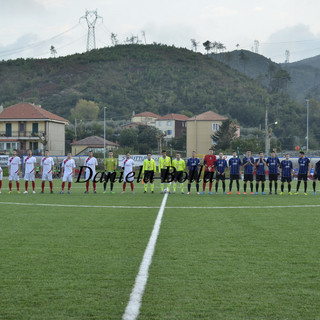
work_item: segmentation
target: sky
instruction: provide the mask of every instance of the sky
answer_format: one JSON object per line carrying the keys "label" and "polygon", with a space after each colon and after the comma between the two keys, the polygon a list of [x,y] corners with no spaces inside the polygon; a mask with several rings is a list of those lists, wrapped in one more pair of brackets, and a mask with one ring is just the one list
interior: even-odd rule
{"label": "sky", "polygon": [[51,58],[50,46],[54,46],[58,57],[86,51],[88,27],[85,19],[81,19],[87,10],[96,11],[100,17],[95,25],[96,48],[112,46],[111,33],[117,34],[118,43],[125,43],[128,38],[135,36],[143,43],[161,43],[191,49],[191,38],[199,42],[198,51],[205,53],[203,43],[207,40],[212,42],[217,41],[223,43],[228,51],[239,49],[254,50],[254,41],[259,40],[258,52],[276,62],[284,62],[286,49],[290,52],[289,61],[292,62],[315,56],[320,54],[320,0],[200,0],[46,0],[0,0],[0,60],[23,58]]}

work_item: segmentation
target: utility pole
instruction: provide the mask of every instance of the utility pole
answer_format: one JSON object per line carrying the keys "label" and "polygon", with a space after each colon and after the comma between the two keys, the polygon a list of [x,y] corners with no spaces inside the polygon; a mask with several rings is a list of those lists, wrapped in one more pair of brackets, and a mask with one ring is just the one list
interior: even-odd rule
{"label": "utility pole", "polygon": [[265,155],[267,156],[269,152],[270,147],[269,146],[269,134],[268,117],[268,107],[266,107],[265,116]]}
{"label": "utility pole", "polygon": [[89,51],[96,48],[95,33],[95,25],[98,19],[102,19],[103,22],[103,18],[97,14],[97,9],[94,11],[90,11],[86,10],[86,12],[84,16],[79,19],[86,19],[87,24],[88,26],[87,45],[87,51]]}

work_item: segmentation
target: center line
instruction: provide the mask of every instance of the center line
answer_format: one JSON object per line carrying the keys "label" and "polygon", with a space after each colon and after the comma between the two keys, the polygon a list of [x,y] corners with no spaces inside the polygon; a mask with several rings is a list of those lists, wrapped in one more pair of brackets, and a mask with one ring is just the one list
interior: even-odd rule
{"label": "center line", "polygon": [[129,301],[124,314],[122,318],[124,320],[134,320],[138,317],[145,288],[149,274],[149,268],[151,264],[159,232],[164,211],[166,203],[168,197],[168,193],[165,193],[153,229],[140,266],[139,271],[135,280],[135,284],[131,293]]}

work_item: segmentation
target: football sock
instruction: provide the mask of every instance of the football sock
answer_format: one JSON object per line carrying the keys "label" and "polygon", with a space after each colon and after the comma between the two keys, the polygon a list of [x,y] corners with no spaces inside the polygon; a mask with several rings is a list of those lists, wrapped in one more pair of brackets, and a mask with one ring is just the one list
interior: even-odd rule
{"label": "football sock", "polygon": [[307,190],[307,181],[304,181],[304,191],[306,194]]}
{"label": "football sock", "polygon": [[253,192],[253,182],[250,183],[251,192]]}
{"label": "football sock", "polygon": [[218,182],[216,182],[215,186],[215,190],[217,193],[218,189]]}
{"label": "football sock", "polygon": [[144,185],[144,191],[147,192],[147,191],[148,186],[146,182]]}
{"label": "football sock", "polygon": [[25,181],[25,190],[28,191],[28,181]]}
{"label": "football sock", "polygon": [[239,180],[236,180],[237,189],[238,193],[240,188],[239,184]]}
{"label": "football sock", "polygon": [[288,192],[291,192],[291,184],[288,184]]}
{"label": "football sock", "polygon": [[63,191],[65,187],[65,182],[62,182],[61,189]]}
{"label": "football sock", "polygon": [[152,183],[151,186],[151,191],[154,191],[154,183]]}
{"label": "football sock", "polygon": [[173,186],[173,190],[175,193],[176,189],[176,183],[174,183]]}
{"label": "football sock", "polygon": [[12,183],[13,182],[9,181],[9,191],[12,191]]}
{"label": "football sock", "polygon": [[[313,191],[316,192],[316,183],[317,182],[313,181]],[[0,187],[1,189],[1,184]]]}
{"label": "football sock", "polygon": [[35,181],[32,181],[32,186],[34,192],[35,189]]}
{"label": "football sock", "polygon": [[162,193],[164,189],[164,184],[162,182],[161,184],[161,189]]}
{"label": "football sock", "polygon": [[51,181],[49,181],[50,191],[54,190],[53,189],[53,182]]}
{"label": "football sock", "polygon": [[198,184],[197,182],[196,187],[197,192],[199,192],[199,182]]}
{"label": "football sock", "polygon": [[89,181],[87,181],[86,184],[86,190],[88,193],[89,187]]}
{"label": "football sock", "polygon": [[17,190],[18,192],[20,188],[20,184],[17,180],[16,183]]}
{"label": "football sock", "polygon": [[264,182],[263,184],[262,182],[262,192],[264,192],[265,186]]}
{"label": "football sock", "polygon": [[170,184],[167,184],[167,190],[170,191]]}
{"label": "football sock", "polygon": [[41,184],[42,188],[42,192],[44,192],[45,182],[46,181],[42,181],[42,186]]}
{"label": "football sock", "polygon": [[298,193],[299,189],[300,186],[301,182],[301,181],[298,181],[297,186],[296,192],[297,191]]}
{"label": "football sock", "polygon": [[224,193],[225,191],[225,181],[222,181],[223,191]]}
{"label": "football sock", "polygon": [[257,184],[256,182],[256,192],[258,192],[259,186],[258,182]]}
{"label": "football sock", "polygon": [[126,182],[124,182],[123,185],[123,191],[125,191],[126,187]]}
{"label": "football sock", "polygon": [[134,189],[134,183],[132,182],[130,183],[131,187],[131,191],[135,190]]}
{"label": "football sock", "polygon": [[96,190],[96,182],[93,181],[93,188],[95,192]]}
{"label": "football sock", "polygon": [[112,182],[111,181],[110,186],[111,191],[113,191],[113,189],[114,183]]}
{"label": "football sock", "polygon": [[105,181],[103,185],[104,191],[106,191],[106,189],[107,183]]}
{"label": "football sock", "polygon": [[231,180],[229,186],[229,190],[231,193],[232,188],[233,180]]}
{"label": "football sock", "polygon": [[213,182],[210,182],[209,185],[209,191],[213,190],[212,189]]}
{"label": "football sock", "polygon": [[271,193],[272,191],[272,182],[269,182],[269,189]]}
{"label": "football sock", "polygon": [[71,182],[69,182],[68,185],[68,191],[70,191],[71,187]]}
{"label": "football sock", "polygon": [[2,187],[2,180],[0,180],[0,191]]}
{"label": "football sock", "polygon": [[284,184],[282,182],[281,187],[281,192],[285,191],[284,190]]}
{"label": "football sock", "polygon": [[206,187],[206,183],[203,183],[203,191],[205,191]]}
{"label": "football sock", "polygon": [[245,184],[244,182],[244,192],[246,192],[247,186],[246,182]]}
{"label": "football sock", "polygon": [[180,183],[180,188],[181,192],[184,192],[184,183]]}
{"label": "football sock", "polygon": [[191,184],[188,184],[188,192],[190,192],[191,188]]}
{"label": "football sock", "polygon": [[278,184],[279,183],[275,182],[275,192],[277,192]]}

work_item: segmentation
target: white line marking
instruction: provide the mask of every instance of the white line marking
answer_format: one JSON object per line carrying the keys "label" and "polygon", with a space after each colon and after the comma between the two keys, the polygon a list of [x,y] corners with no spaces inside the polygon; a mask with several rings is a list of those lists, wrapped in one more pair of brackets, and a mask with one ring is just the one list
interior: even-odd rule
{"label": "white line marking", "polygon": [[[7,205],[35,206],[59,207],[66,207],[89,208],[113,208],[118,209],[116,208],[123,209],[157,209],[157,206],[125,206],[109,205],[111,206],[105,205],[88,205],[66,204],[59,204],[37,203],[27,203],[5,202],[0,202],[0,204]],[[214,207],[188,206],[167,206],[166,209],[208,209],[212,210],[217,209],[265,209],[288,208],[311,208],[316,207],[314,208],[320,207],[320,205],[282,205],[284,206],[278,205],[280,206],[218,206]]]}
{"label": "white line marking", "polygon": [[124,314],[122,318],[124,320],[136,320],[139,314],[142,298],[145,288],[149,274],[149,268],[151,264],[159,232],[164,211],[166,202],[168,197],[168,193],[165,193],[164,197],[155,222],[152,233],[151,235],[140,266],[138,274],[136,278],[134,287],[131,293],[129,301]]}

